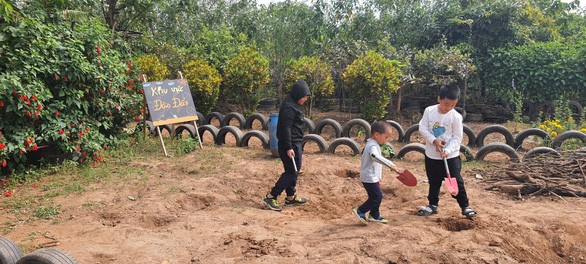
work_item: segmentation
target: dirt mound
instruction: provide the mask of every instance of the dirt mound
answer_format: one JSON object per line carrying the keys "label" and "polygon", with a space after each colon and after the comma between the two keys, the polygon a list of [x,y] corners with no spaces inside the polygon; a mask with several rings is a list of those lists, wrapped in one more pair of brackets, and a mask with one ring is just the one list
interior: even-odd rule
{"label": "dirt mound", "polygon": [[547,263],[586,263],[586,204],[580,198],[551,199],[545,196],[516,202],[505,195],[485,191],[469,169],[478,165],[465,163],[463,173],[472,205],[480,215],[473,220],[464,219],[456,202],[444,191],[441,195],[439,214],[421,218],[413,213],[428,200],[422,161],[395,161],[400,167],[409,169],[418,177],[420,184],[412,188],[404,186],[386,169],[381,184],[384,196],[380,212],[391,221],[387,224],[371,223],[364,227],[350,211],[367,198],[359,179],[360,156],[305,153],[298,183],[298,193],[311,201],[305,206],[287,207],[281,212],[265,210],[260,199],[272,186],[282,171],[280,160],[271,157],[269,152],[256,147],[244,148],[205,146],[205,148],[182,157],[164,158],[157,154],[126,165],[142,171],[111,182],[97,182],[82,192],[57,197],[54,202],[60,206],[61,214],[55,219],[30,222],[18,219],[12,212],[2,212],[0,222],[17,226],[6,235],[28,251],[47,241],[46,237],[35,235],[50,232],[59,243],[59,247],[69,252],[82,263],[308,263]]}

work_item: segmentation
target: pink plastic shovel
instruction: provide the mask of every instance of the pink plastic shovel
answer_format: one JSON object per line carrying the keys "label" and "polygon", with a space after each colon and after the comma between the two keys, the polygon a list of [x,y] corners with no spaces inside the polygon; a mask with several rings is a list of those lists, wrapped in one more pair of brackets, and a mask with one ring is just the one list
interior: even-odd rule
{"label": "pink plastic shovel", "polygon": [[445,165],[447,176],[447,180],[446,178],[445,183],[449,193],[454,196],[456,196],[458,193],[459,192],[457,183],[456,178],[453,178],[451,177],[447,161],[447,160],[444,156],[443,160]]}

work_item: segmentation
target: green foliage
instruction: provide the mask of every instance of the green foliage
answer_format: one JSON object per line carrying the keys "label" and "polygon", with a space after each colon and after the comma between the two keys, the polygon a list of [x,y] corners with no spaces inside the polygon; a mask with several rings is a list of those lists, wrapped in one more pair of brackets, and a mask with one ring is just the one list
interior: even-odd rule
{"label": "green foliage", "polygon": [[584,69],[586,62],[586,47],[585,42],[572,44],[566,43],[548,42],[519,46],[508,49],[498,49],[491,52],[491,57],[483,64],[483,70],[487,86],[491,95],[502,98],[509,86],[508,84],[513,80],[523,99],[538,102],[551,101],[563,94],[580,101],[586,100],[586,76]]}
{"label": "green foliage", "polygon": [[183,155],[187,154],[195,150],[199,147],[199,143],[198,140],[190,137],[188,138],[182,138],[178,139],[177,149],[176,154],[180,156]]}
{"label": "green foliage", "polygon": [[471,74],[475,72],[476,68],[472,62],[468,54],[464,54],[458,49],[454,47],[448,47],[444,45],[441,45],[437,48],[420,51],[416,54],[411,64],[412,70],[415,77],[415,82],[430,87],[436,87],[451,84],[456,84],[461,83],[468,78]]}
{"label": "green foliage", "polygon": [[169,77],[170,73],[167,67],[161,63],[157,56],[153,54],[147,54],[149,55],[144,55],[136,58],[135,60],[137,63],[141,71],[141,74],[145,74],[147,78],[147,81],[160,81],[165,80]]}
{"label": "green foliage", "polygon": [[269,81],[269,61],[261,54],[251,48],[247,48],[228,61],[224,69],[224,81],[226,97],[239,102],[245,111],[252,112],[255,110],[260,98],[259,92]]}
{"label": "green foliage", "polygon": [[298,60],[294,60],[290,62],[289,69],[285,77],[284,83],[285,87],[292,87],[293,83],[299,80],[305,80],[307,83],[312,93],[312,97],[316,99],[317,103],[322,98],[332,95],[334,91],[334,83],[331,74],[331,66],[316,56],[312,57],[308,57],[304,56]]}
{"label": "green foliage", "polygon": [[3,134],[2,143],[5,147],[0,150],[0,164],[8,165],[2,168],[3,172],[25,168],[27,160],[32,153],[46,147],[50,149],[55,148],[65,153],[74,154],[73,158],[79,162],[98,161],[102,158],[101,149],[116,142],[116,136],[138,111],[136,107],[141,97],[135,84],[136,77],[124,44],[117,41],[104,26],[94,21],[78,25],[74,29],[67,23],[47,24],[28,19],[13,23],[2,23],[0,29],[0,130]]}
{"label": "green foliage", "polygon": [[210,112],[216,105],[220,91],[220,87],[222,80],[219,72],[215,68],[211,66],[202,59],[197,59],[186,63],[188,64],[183,65],[182,70],[184,78],[188,80],[192,95],[197,111],[206,114]]}
{"label": "green foliage", "polygon": [[362,111],[362,117],[366,120],[370,121],[384,117],[385,113],[385,107],[389,102],[391,94],[399,88],[399,78],[401,74],[399,70],[399,62],[394,60],[389,60],[377,53],[370,51],[365,54],[357,58],[346,70],[343,75],[344,82],[354,95],[353,99],[356,104]]}
{"label": "green foliage", "polygon": [[190,48],[190,53],[195,54],[204,59],[221,72],[223,67],[227,62],[230,59],[241,52],[245,47],[247,39],[246,35],[239,33],[225,25],[219,27],[214,29],[204,27],[194,40],[193,44]]}

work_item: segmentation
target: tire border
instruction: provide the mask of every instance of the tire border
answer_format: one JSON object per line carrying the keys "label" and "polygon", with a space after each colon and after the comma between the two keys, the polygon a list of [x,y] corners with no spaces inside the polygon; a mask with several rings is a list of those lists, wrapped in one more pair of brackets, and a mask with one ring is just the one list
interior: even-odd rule
{"label": "tire border", "polygon": [[335,138],[339,138],[341,137],[342,127],[339,122],[335,120],[330,118],[326,118],[321,120],[317,122],[315,127],[314,134],[316,134],[320,135],[322,132],[323,128],[327,125],[331,126],[335,131]]}
{"label": "tire border", "polygon": [[529,128],[522,131],[515,136],[514,142],[514,146],[512,146],[516,149],[518,149],[523,146],[522,145],[525,139],[529,137],[530,136],[536,136],[540,137],[545,140],[549,137],[546,131],[543,130],[538,128]]}
{"label": "tire border", "polygon": [[56,248],[43,248],[34,251],[19,260],[16,264],[24,264],[31,263],[28,261],[33,261],[32,263],[36,263],[41,262],[44,264],[78,264],[77,260],[67,252]]}
{"label": "tire border", "polygon": [[328,147],[327,150],[328,153],[335,154],[335,151],[337,147],[341,145],[345,145],[351,148],[353,152],[353,157],[361,153],[359,144],[354,140],[354,139],[346,137],[340,137],[331,142]]}
{"label": "tire border", "polygon": [[522,161],[526,162],[537,156],[542,155],[552,155],[559,158],[561,155],[559,152],[552,148],[548,147],[542,147],[537,147],[530,149],[524,156]]}
{"label": "tire border", "polygon": [[309,141],[311,141],[317,143],[320,149],[321,150],[317,153],[325,153],[328,149],[328,145],[326,141],[320,135],[316,134],[306,134],[308,135],[304,135],[302,142],[302,149],[304,149],[305,144]]}
{"label": "tire border", "polygon": [[579,139],[584,143],[586,143],[586,134],[576,130],[570,130],[564,132],[560,134],[553,140],[552,144],[552,148],[556,149],[560,148],[563,144],[563,142],[569,139]]}
{"label": "tire border", "polygon": [[475,156],[476,160],[484,161],[484,158],[489,154],[494,152],[498,152],[502,153],[506,155],[514,162],[520,162],[520,159],[518,154],[514,148],[509,145],[502,143],[498,142],[494,142],[484,146],[479,149]]}
{"label": "tire border", "polygon": [[256,112],[254,113],[253,113],[249,116],[246,119],[244,123],[244,129],[247,129],[252,130],[252,126],[254,121],[257,120],[259,120],[262,126],[262,130],[268,130],[268,120],[266,116],[260,113]]}
{"label": "tire border", "polygon": [[402,126],[397,122],[393,120],[387,120],[385,121],[391,125],[391,127],[395,128],[398,134],[398,138],[397,141],[402,143],[404,138],[405,132]]}
{"label": "tire border", "polygon": [[360,118],[356,118],[348,121],[344,126],[342,130],[341,135],[343,137],[350,137],[349,132],[350,134],[350,130],[355,126],[359,126],[362,127],[365,131],[365,143],[371,135],[371,129],[370,124],[365,120]]}
{"label": "tire border", "polygon": [[4,258],[0,259],[0,263],[13,264],[17,263],[17,261],[23,257],[25,257],[23,253],[17,245],[9,239],[4,237],[0,237],[0,258]]}
{"label": "tire border", "polygon": [[476,140],[476,146],[480,148],[484,147],[484,139],[490,134],[494,133],[498,133],[504,136],[505,138],[506,144],[513,148],[514,148],[514,138],[511,132],[505,127],[501,125],[495,125],[497,124],[493,125],[490,125],[486,127],[480,132],[478,134]]}
{"label": "tire border", "polygon": [[230,133],[234,136],[236,141],[235,146],[240,146],[241,144],[242,139],[243,135],[242,131],[237,127],[233,126],[225,126],[220,129],[219,128],[218,134],[214,142],[218,145],[224,145],[225,143],[225,138],[228,133]]}
{"label": "tire border", "polygon": [[212,135],[213,139],[213,143],[215,144],[217,136],[218,136],[219,130],[218,128],[212,125],[206,124],[208,125],[205,125],[198,127],[198,133],[199,137],[202,141],[203,144],[203,134],[207,131]]}
{"label": "tire border", "polygon": [[207,125],[211,125],[211,121],[215,118],[218,119],[219,123],[220,123],[220,127],[222,127],[224,116],[224,115],[219,112],[210,112],[205,118],[205,124]]}
{"label": "tire border", "polygon": [[403,139],[403,143],[410,143],[410,138],[412,134],[419,130],[419,124],[414,124],[406,130]]}
{"label": "tire border", "polygon": [[425,156],[425,145],[418,143],[414,142],[416,143],[410,143],[402,147],[397,154],[396,158],[397,157],[399,159],[403,159],[406,154],[413,151],[419,152]]}
{"label": "tire border", "polygon": [[270,149],[269,141],[269,137],[262,131],[258,130],[251,130],[244,133],[244,134],[241,139],[239,147],[248,147],[249,141],[252,137],[258,138],[262,143],[264,149]]}
{"label": "tire border", "polygon": [[243,129],[245,122],[246,119],[245,119],[243,114],[236,112],[231,112],[227,114],[226,114],[223,119],[222,122],[222,127],[230,125],[231,124],[229,124],[232,119],[236,119],[239,123],[239,125],[237,126],[239,129]]}

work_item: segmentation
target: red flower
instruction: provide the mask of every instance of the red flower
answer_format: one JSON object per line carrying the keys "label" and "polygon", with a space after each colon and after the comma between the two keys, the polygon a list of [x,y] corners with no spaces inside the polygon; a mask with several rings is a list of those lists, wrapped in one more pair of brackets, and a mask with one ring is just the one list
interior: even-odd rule
{"label": "red flower", "polygon": [[59,135],[60,133],[61,135],[64,134],[64,130],[62,129],[60,129],[59,131]]}
{"label": "red flower", "polygon": [[32,147],[33,152],[34,151],[37,151],[38,150],[38,146],[36,145]]}
{"label": "red flower", "polygon": [[57,118],[59,115],[59,111],[56,111],[55,114]]}
{"label": "red flower", "polygon": [[39,103],[37,106],[38,110],[42,111],[42,107],[43,108],[41,104]]}
{"label": "red flower", "polygon": [[13,194],[9,191],[6,191],[4,194],[5,197],[9,197]]}
{"label": "red flower", "polygon": [[17,90],[15,88],[13,91],[14,96],[15,95],[17,94]]}
{"label": "red flower", "polygon": [[32,117],[32,114],[29,112],[28,111],[25,115],[30,118]]}
{"label": "red flower", "polygon": [[36,101],[37,99],[35,95],[34,94],[31,98],[31,100]]}
{"label": "red flower", "polygon": [[34,111],[35,118],[36,117],[38,117],[39,113],[36,111]]}
{"label": "red flower", "polygon": [[101,56],[101,51],[99,46],[96,46],[97,55],[100,56]]}
{"label": "red flower", "polygon": [[89,133],[90,131],[89,127],[88,129],[87,127],[85,130],[85,133]]}
{"label": "red flower", "polygon": [[105,90],[103,89],[99,92],[102,94],[106,93],[105,92]]}
{"label": "red flower", "polygon": [[7,166],[7,162],[5,161],[2,162],[2,167],[6,167]]}
{"label": "red flower", "polygon": [[80,140],[83,136],[83,132],[79,132],[78,137],[79,135]]}
{"label": "red flower", "polygon": [[4,102],[0,101],[0,107],[3,107],[4,106]]}
{"label": "red flower", "polygon": [[59,75],[57,74],[55,74],[55,79],[58,80],[59,79]]}
{"label": "red flower", "polygon": [[79,159],[79,163],[83,163],[83,159]]}
{"label": "red flower", "polygon": [[82,157],[86,157],[87,155],[87,153],[85,152],[83,152],[81,153]]}
{"label": "red flower", "polygon": [[22,155],[24,153],[22,149],[18,151],[20,152],[19,153]]}
{"label": "red flower", "polygon": [[63,79],[65,80],[63,81],[68,81],[68,77],[66,74]]}
{"label": "red flower", "polygon": [[0,130],[0,135],[2,135],[2,132]]}
{"label": "red flower", "polygon": [[0,144],[0,150],[2,150],[7,146],[5,144],[1,143]]}
{"label": "red flower", "polygon": [[68,132],[67,135],[67,137],[70,137],[71,135],[72,134]]}
{"label": "red flower", "polygon": [[135,116],[134,119],[135,121],[139,121],[140,120],[139,116]]}

